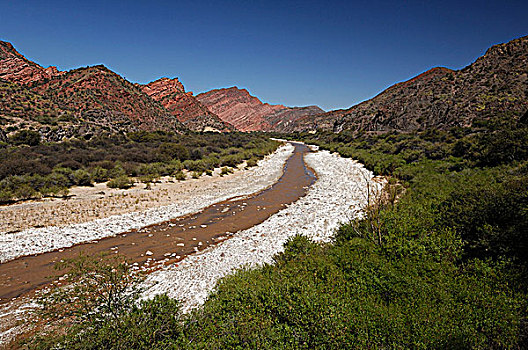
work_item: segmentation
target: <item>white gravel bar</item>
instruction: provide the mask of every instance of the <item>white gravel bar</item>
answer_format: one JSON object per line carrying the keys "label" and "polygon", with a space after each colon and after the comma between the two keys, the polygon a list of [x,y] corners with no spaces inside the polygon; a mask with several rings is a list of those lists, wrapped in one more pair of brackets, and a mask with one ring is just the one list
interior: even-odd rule
{"label": "white gravel bar", "polygon": [[184,215],[194,213],[215,203],[234,197],[250,195],[266,188],[275,183],[282,175],[285,162],[293,152],[294,146],[289,143],[280,147],[276,152],[259,161],[257,166],[241,172],[242,176],[226,177],[225,181],[208,193],[199,192],[192,200],[178,201],[174,204],[141,211],[112,216],[83,223],[66,226],[54,226],[24,230],[16,233],[0,233],[0,264],[21,256],[42,253],[116,235],[120,233],[154,224]]}
{"label": "white gravel bar", "polygon": [[383,181],[375,181],[371,173],[360,164],[350,159],[346,159],[325,150],[305,155],[305,161],[318,174],[318,179],[305,196],[260,224],[251,228],[237,233],[231,238],[197,253],[189,256],[176,265],[172,265],[149,275],[145,283],[144,297],[149,298],[162,293],[182,301],[185,312],[203,303],[219,279],[242,267],[252,267],[272,262],[272,257],[283,249],[283,245],[290,236],[302,234],[318,242],[328,242],[338,226],[359,214],[366,203],[366,183],[370,182],[372,191],[380,190],[383,185]]}

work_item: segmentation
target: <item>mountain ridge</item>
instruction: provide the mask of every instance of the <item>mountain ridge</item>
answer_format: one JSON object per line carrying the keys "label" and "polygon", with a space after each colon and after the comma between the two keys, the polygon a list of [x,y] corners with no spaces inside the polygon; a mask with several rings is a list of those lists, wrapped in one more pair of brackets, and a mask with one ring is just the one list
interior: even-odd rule
{"label": "mountain ridge", "polygon": [[184,87],[178,78],[173,78],[163,77],[144,85],[139,85],[144,93],[160,103],[173,115],[182,123],[190,129],[200,131],[233,131],[234,127],[229,123],[222,120],[196,99],[192,92],[186,92]]}
{"label": "mountain ridge", "polygon": [[280,131],[286,132],[299,131],[331,130],[338,133],[343,130],[383,132],[424,130],[428,128],[438,128],[442,129],[457,126],[469,126],[475,121],[485,119],[497,114],[511,114],[517,116],[524,114],[528,108],[528,36],[524,36],[506,43],[495,45],[487,49],[485,54],[469,65],[459,70],[453,70],[443,67],[435,67],[405,81],[397,83],[387,88],[372,98],[346,109],[336,110],[314,116],[304,116]]}
{"label": "mountain ridge", "polygon": [[[166,109],[163,103],[148,94],[149,88],[139,84],[134,84],[102,64],[77,68],[67,71],[60,71],[54,66],[44,68],[19,53],[11,43],[0,40],[0,123],[5,130],[16,130],[22,128],[28,128],[38,131],[46,140],[57,141],[72,137],[90,137],[95,134],[103,133],[128,132],[140,130],[161,130],[179,132],[186,129],[197,131],[230,131],[235,130],[231,125],[222,121],[196,100],[191,92],[187,92],[179,81],[178,89],[170,92],[174,101],[164,101],[170,110]],[[163,82],[171,80],[167,78]]]}

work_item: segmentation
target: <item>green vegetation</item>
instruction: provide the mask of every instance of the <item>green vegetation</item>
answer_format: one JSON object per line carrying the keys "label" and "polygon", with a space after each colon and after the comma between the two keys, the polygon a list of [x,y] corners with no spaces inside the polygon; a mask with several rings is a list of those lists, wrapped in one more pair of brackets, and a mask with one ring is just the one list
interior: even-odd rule
{"label": "green vegetation", "polygon": [[40,142],[41,137],[39,133],[31,130],[22,130],[17,132],[12,136],[11,136],[9,141],[13,144],[16,145],[21,145],[23,144],[31,146],[37,146]]}
{"label": "green vegetation", "polygon": [[221,171],[220,175],[222,176],[227,175],[233,172],[231,168],[225,166],[221,168]]}
{"label": "green vegetation", "polygon": [[84,349],[119,348],[186,349],[263,348],[296,349],[396,348],[434,348],[519,349],[528,347],[527,309],[528,255],[528,127],[522,123],[504,124],[499,121],[471,128],[403,134],[306,134],[288,135],[360,160],[377,173],[390,176],[385,195],[370,202],[364,216],[341,227],[330,244],[316,244],[301,236],[292,237],[285,246],[285,251],[275,256],[273,264],[254,269],[244,269],[220,281],[216,290],[202,307],[188,315],[181,315],[176,301],[162,296],[120,312],[117,323],[108,315],[97,313],[106,322],[104,328],[86,320],[81,330],[75,328],[51,342],[55,348]]}
{"label": "green vegetation", "polygon": [[199,133],[177,134],[165,132],[147,132],[143,131],[121,135],[92,137],[90,140],[76,139],[59,143],[41,143],[39,133],[28,130],[20,130],[9,138],[9,143],[0,143],[0,203],[67,193],[69,187],[76,185],[83,186],[90,186],[95,182],[104,182],[110,180],[107,186],[115,188],[128,188],[133,186],[133,178],[138,177],[153,182],[161,176],[172,176],[179,180],[185,180],[184,170],[191,172],[193,177],[198,177],[204,173],[210,174],[214,168],[222,166],[236,166],[245,160],[259,159],[272,152],[278,147],[279,143],[268,139],[267,135],[235,133],[224,134],[210,133]]}
{"label": "green vegetation", "polygon": [[128,189],[134,186],[134,181],[127,176],[126,175],[122,175],[120,176],[115,178],[109,181],[108,180],[107,186],[110,188]]}

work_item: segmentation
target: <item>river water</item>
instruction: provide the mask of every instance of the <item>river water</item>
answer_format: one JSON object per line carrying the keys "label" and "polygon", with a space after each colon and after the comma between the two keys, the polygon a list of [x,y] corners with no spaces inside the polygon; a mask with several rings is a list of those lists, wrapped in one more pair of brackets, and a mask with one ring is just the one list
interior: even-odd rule
{"label": "river water", "polygon": [[210,206],[196,213],[96,241],[81,244],[51,252],[18,258],[0,265],[0,303],[6,303],[14,298],[30,293],[54,280],[51,276],[58,275],[53,265],[60,260],[74,258],[80,254],[93,255],[101,253],[118,254],[126,257],[127,261],[146,268],[176,263],[188,255],[228,238],[238,231],[247,229],[264,221],[269,217],[306,194],[308,187],[312,185],[316,179],[314,172],[305,165],[303,155],[311,151],[303,144],[294,143],[295,149],[291,157],[286,161],[283,174],[274,185],[256,194],[239,198],[233,198]]}

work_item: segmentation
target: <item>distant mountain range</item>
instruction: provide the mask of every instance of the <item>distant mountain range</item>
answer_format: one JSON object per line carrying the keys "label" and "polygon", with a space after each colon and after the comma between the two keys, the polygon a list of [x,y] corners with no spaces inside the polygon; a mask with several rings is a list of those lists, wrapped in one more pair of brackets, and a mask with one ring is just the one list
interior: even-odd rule
{"label": "distant mountain range", "polygon": [[[20,129],[35,129],[47,140],[56,141],[76,136],[86,137],[103,132],[127,132],[139,130],[161,130],[178,132],[188,129],[195,131],[271,131],[277,125],[281,125],[304,115],[325,112],[316,107],[304,108],[294,108],[264,104],[244,90],[246,94],[242,102],[237,100],[229,101],[232,97],[229,93],[221,99],[224,103],[237,105],[219,116],[215,112],[221,109],[219,105],[204,104],[190,92],[186,92],[184,86],[178,79],[162,78],[145,85],[134,84],[102,65],[74,69],[70,71],[59,71],[55,66],[45,68],[19,54],[11,43],[0,41],[0,123],[2,135]],[[205,101],[210,101],[206,94],[219,96],[219,91],[232,91],[229,89],[222,89],[199,95]],[[246,115],[240,117],[237,113],[241,109],[247,111]]]}
{"label": "distant mountain range", "polygon": [[393,131],[407,131],[446,128],[456,126],[469,126],[476,121],[499,115],[517,117],[528,112],[528,35],[503,44],[496,45],[488,49],[486,53],[470,65],[460,70],[452,70],[445,68],[434,68],[407,81],[393,85],[373,98],[347,109],[332,111],[322,114],[300,118],[281,131],[331,130],[338,132],[345,130],[356,130],[380,132]]}
{"label": "distant mountain range", "polygon": [[145,85],[132,83],[102,65],[80,68],[65,72],[53,67],[44,68],[21,55],[10,43],[0,41],[0,114],[1,138],[17,129],[27,128],[39,131],[45,139],[57,141],[74,136],[88,137],[101,132],[126,132],[138,130],[162,130],[180,132],[184,130],[205,131],[277,131],[282,132],[328,130],[339,132],[343,130],[358,130],[378,132],[420,130],[470,125],[476,121],[499,115],[517,117],[528,112],[528,35],[504,44],[494,46],[472,64],[461,70],[434,68],[407,81],[393,85],[373,98],[347,109],[325,112],[317,106],[293,107],[263,103],[245,89],[235,87],[213,90],[195,96],[187,91],[178,79],[162,78]]}

